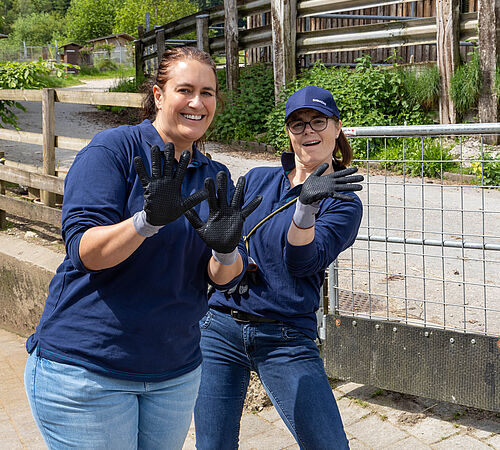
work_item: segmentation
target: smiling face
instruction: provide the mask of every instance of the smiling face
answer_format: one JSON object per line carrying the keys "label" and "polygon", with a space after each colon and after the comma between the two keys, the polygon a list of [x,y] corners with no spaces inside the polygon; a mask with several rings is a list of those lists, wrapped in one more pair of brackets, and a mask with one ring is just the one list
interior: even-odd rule
{"label": "smiling face", "polygon": [[208,65],[195,60],[183,59],[173,64],[169,69],[168,73],[169,77],[162,89],[155,85],[153,89],[157,114],[153,124],[165,143],[174,142],[177,156],[184,150],[191,150],[192,144],[203,136],[211,123],[216,109],[216,79],[212,68]]}
{"label": "smiling face", "polygon": [[337,121],[332,118],[328,119],[326,128],[321,131],[316,131],[311,128],[309,123],[301,134],[292,134],[289,127],[298,121],[309,122],[319,118],[325,118],[326,116],[316,110],[310,109],[300,109],[293,113],[287,123],[287,131],[295,155],[296,165],[311,170],[325,162],[331,165],[333,152],[335,148],[337,138],[341,129],[341,122]]}

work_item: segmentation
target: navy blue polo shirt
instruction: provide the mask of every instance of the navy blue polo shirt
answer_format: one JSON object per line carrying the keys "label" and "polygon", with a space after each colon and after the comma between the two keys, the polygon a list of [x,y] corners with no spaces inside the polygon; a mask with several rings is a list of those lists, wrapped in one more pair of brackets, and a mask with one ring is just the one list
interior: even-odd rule
{"label": "navy blue polo shirt", "polygon": [[[76,157],[66,178],[63,208],[62,234],[67,253],[50,284],[44,311],[36,331],[27,341],[28,353],[36,347],[39,355],[50,360],[82,366],[92,371],[115,378],[142,381],[160,381],[179,376],[196,368],[201,362],[199,321],[207,309],[207,266],[211,253],[184,216],[165,226],[155,235],[146,239],[134,253],[117,266],[99,271],[90,271],[85,268],[79,256],[79,243],[84,232],[91,227],[114,224],[125,220],[143,208],[143,189],[134,168],[134,156],[141,156],[151,172],[150,148],[155,144],[164,149],[164,144],[150,120],[135,126],[123,126],[101,132]],[[223,170],[230,176],[226,166],[209,159],[195,149],[182,185],[182,195],[186,197],[202,188],[206,177],[215,179],[217,172]],[[208,201],[204,201],[195,208],[203,221],[208,217]],[[234,185],[229,181],[228,197],[232,196]]]}
{"label": "navy blue polo shirt", "polygon": [[[353,192],[354,202],[345,202],[329,198],[322,200],[320,209],[316,217],[314,242],[303,246],[294,246],[288,243],[287,235],[295,209],[295,202],[262,224],[249,239],[249,255],[258,265],[259,284],[249,283],[249,293],[243,296],[238,293],[230,295],[218,290],[209,300],[210,305],[223,305],[246,312],[281,321],[300,329],[313,339],[317,334],[316,312],[319,307],[320,289],[324,279],[324,271],[342,251],[352,245],[358,232],[362,216],[362,205],[360,200]],[[294,153],[284,153],[282,157],[282,167],[262,167],[253,169],[245,176],[246,180],[245,201],[249,201],[257,194],[262,195],[263,199],[260,205],[245,221],[243,235],[247,235],[253,227],[269,214],[300,194],[302,184],[291,188],[287,174],[295,167]]]}

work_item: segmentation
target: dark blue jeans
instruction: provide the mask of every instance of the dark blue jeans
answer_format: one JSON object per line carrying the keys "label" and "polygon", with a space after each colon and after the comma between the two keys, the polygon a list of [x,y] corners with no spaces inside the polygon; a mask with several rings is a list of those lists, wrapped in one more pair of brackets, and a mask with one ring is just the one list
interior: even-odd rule
{"label": "dark blue jeans", "polygon": [[315,342],[299,331],[282,323],[247,323],[237,322],[229,315],[210,309],[200,323],[202,334],[201,344],[203,355],[202,378],[195,409],[196,444],[198,449],[207,450],[237,449],[241,416],[251,370],[257,372],[264,387],[279,414],[295,438],[301,449],[311,449],[320,450],[349,448],[339,412]]}

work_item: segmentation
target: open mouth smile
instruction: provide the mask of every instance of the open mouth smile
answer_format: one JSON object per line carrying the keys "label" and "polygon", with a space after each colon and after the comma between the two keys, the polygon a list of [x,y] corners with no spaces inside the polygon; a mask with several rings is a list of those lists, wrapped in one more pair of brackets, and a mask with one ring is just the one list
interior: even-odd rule
{"label": "open mouth smile", "polygon": [[320,144],[320,141],[319,140],[315,140],[313,141],[305,142],[302,144],[304,147],[308,147]]}
{"label": "open mouth smile", "polygon": [[201,121],[205,116],[206,115],[201,115],[189,114],[181,113],[182,116],[187,119],[197,121]]}

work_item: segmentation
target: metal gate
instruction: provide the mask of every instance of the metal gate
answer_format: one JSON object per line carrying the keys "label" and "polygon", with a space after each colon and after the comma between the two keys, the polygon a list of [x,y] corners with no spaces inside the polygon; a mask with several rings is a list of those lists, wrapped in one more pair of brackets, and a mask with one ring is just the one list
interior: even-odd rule
{"label": "metal gate", "polygon": [[321,312],[320,336],[324,339],[323,352],[328,375],[396,391],[500,412],[500,146],[487,145],[489,135],[500,134],[500,124],[484,124],[354,128],[344,130],[361,158],[354,161],[365,175],[365,188],[360,194],[364,207],[363,221],[355,244],[341,255],[329,269],[329,292]]}

